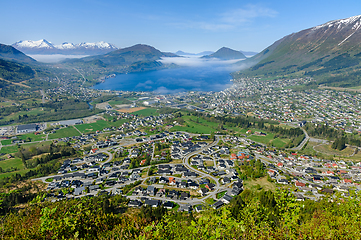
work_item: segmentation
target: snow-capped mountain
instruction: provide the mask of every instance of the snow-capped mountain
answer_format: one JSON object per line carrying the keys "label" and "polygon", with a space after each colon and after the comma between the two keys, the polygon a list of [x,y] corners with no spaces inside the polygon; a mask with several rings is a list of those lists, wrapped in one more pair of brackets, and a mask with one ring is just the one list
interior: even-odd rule
{"label": "snow-capped mountain", "polygon": [[301,74],[305,73],[309,76],[319,76],[340,74],[348,71],[353,72],[361,66],[361,15],[343,19],[335,20],[288,35],[277,41],[249,60],[252,65],[257,64],[251,68],[247,70],[247,74],[268,74],[271,72],[279,75],[299,72]]}
{"label": "snow-capped mountain", "polygon": [[53,44],[44,39],[42,39],[37,41],[26,40],[17,42],[12,45],[14,47],[18,49],[19,50],[18,48],[35,48],[50,49],[54,49],[54,48]]}
{"label": "snow-capped mountain", "polygon": [[16,42],[12,46],[17,49],[27,54],[48,54],[81,55],[93,55],[104,54],[118,49],[117,47],[111,44],[102,41],[93,43],[88,43],[84,42],[82,43],[76,44],[65,42],[59,45],[54,45],[50,42],[44,39],[36,41],[27,40]]}

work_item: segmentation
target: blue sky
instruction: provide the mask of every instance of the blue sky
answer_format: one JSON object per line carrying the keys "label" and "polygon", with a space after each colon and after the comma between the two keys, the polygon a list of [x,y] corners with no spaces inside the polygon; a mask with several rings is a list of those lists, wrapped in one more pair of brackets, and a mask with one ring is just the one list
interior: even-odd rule
{"label": "blue sky", "polygon": [[259,1],[225,0],[220,1],[206,0],[184,0],[180,1],[170,0],[109,1],[105,0],[77,0],[47,1],[1,0],[0,19],[2,23],[0,29],[0,43],[11,44],[20,40],[38,40],[43,38],[55,44],[59,44],[63,42],[74,42],[72,43],[103,41],[112,43],[118,47],[127,47],[138,43],[149,44],[161,50],[174,52],[180,50],[189,52],[214,51],[224,46],[238,50],[251,51],[260,51],[284,36],[331,20],[345,18],[361,14],[361,1],[346,0],[342,1],[323,0],[283,1]]}

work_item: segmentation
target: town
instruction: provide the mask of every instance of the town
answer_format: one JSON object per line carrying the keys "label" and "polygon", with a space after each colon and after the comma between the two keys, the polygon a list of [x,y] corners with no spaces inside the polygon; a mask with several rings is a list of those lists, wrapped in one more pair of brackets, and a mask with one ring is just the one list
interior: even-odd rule
{"label": "town", "polygon": [[[199,211],[208,207],[217,208],[230,203],[231,199],[241,193],[244,188],[244,181],[252,179],[257,187],[269,189],[277,188],[290,190],[298,200],[310,199],[317,200],[327,195],[339,192],[347,195],[350,189],[359,189],[361,167],[359,162],[347,161],[308,155],[296,150],[304,149],[306,144],[314,144],[313,149],[319,145],[329,143],[326,139],[311,138],[306,134],[301,144],[292,148],[277,148],[257,139],[264,139],[273,134],[246,128],[242,135],[234,131],[228,133],[217,127],[210,132],[204,129],[189,131],[184,126],[192,122],[185,122],[178,111],[190,111],[217,116],[227,115],[240,116],[251,116],[255,119],[271,120],[294,128],[302,127],[308,122],[323,124],[352,133],[360,127],[356,114],[359,110],[359,95],[346,92],[338,92],[331,90],[317,90],[295,91],[283,88],[288,84],[306,84],[313,79],[292,79],[284,86],[284,81],[264,82],[254,79],[254,81],[238,81],[230,88],[218,93],[191,92],[175,95],[158,95],[154,93],[136,93],[137,98],[132,104],[114,105],[109,102],[97,104],[96,108],[104,108],[106,112],[87,118],[55,122],[2,127],[2,150],[17,145],[25,146],[31,143],[52,141],[57,144],[67,144],[83,153],[82,157],[65,160],[58,170],[58,174],[34,179],[42,181],[47,184],[47,200],[52,201],[99,195],[123,195],[129,199],[128,207],[137,207],[147,205],[155,207],[162,205],[167,208],[174,208],[180,211]],[[131,110],[147,111],[155,109],[175,109],[167,113],[155,114],[148,112],[147,116],[142,117]],[[115,125],[95,130],[89,127],[107,119],[117,121]],[[37,138],[26,139],[13,136],[17,134],[33,135]],[[263,94],[258,100],[252,100],[252,94]],[[207,126],[197,117],[197,123],[209,128],[211,124]],[[260,183],[256,179],[265,179],[268,183]],[[250,100],[236,100],[243,96]],[[340,106],[345,107],[344,111],[338,111]],[[183,118],[196,123],[193,118]],[[355,146],[353,154],[359,153]],[[116,96],[125,94],[117,91]],[[120,108],[128,111],[115,111]],[[56,133],[65,133],[66,137]]]}

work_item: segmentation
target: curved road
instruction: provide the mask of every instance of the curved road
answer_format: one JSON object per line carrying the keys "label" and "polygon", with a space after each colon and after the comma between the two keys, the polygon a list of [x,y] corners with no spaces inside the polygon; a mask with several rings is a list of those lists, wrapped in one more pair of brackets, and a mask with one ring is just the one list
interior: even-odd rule
{"label": "curved road", "polygon": [[185,167],[194,172],[198,173],[198,174],[211,179],[214,180],[216,185],[215,190],[206,196],[200,199],[196,199],[202,201],[212,196],[216,196],[216,195],[220,190],[221,188],[219,183],[219,179],[216,178],[210,175],[199,170],[193,168],[189,163],[189,159],[193,156],[199,154],[205,149],[210,148],[216,145],[217,145],[220,140],[220,137],[217,135],[215,135],[216,140],[210,144],[194,152],[190,153],[184,157],[183,158],[183,163]]}

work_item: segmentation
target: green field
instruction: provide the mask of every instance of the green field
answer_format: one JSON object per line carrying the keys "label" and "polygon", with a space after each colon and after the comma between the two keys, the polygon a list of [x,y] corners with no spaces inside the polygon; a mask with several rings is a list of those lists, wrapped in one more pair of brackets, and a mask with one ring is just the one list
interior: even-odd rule
{"label": "green field", "polygon": [[126,100],[128,99],[123,99],[125,100],[111,100],[107,103],[110,103],[108,104],[112,106],[117,105],[127,104],[131,104],[133,102]]}
{"label": "green field", "polygon": [[29,116],[32,115],[38,115],[40,113],[44,113],[44,111],[40,108],[35,108],[28,111],[20,111],[4,117],[5,118],[3,119],[8,121],[13,119],[14,120],[19,118],[19,115],[25,115],[25,114]]}
{"label": "green field", "polygon": [[322,154],[329,155],[344,156],[346,157],[353,154],[354,153],[354,149],[349,147],[347,147],[341,151],[331,148],[332,144],[324,144],[322,145],[318,145],[314,147],[315,148],[313,149]]}
{"label": "green field", "polygon": [[102,120],[98,120],[98,121],[94,123],[82,124],[76,126],[77,129],[83,133],[94,132],[100,130],[98,131],[105,129],[103,128],[111,127],[109,123],[109,122]]}
{"label": "green field", "polygon": [[1,148],[0,153],[8,154],[11,153],[16,153],[18,151],[18,147],[15,145],[11,145],[13,146],[6,146]]}
{"label": "green field", "polygon": [[122,119],[115,122],[110,122],[103,120],[99,120],[96,122],[95,123],[81,124],[75,126],[80,132],[85,133],[94,132],[98,130],[101,131],[105,128],[108,128],[113,126],[117,127],[130,120],[126,119]]}
{"label": "green field", "polygon": [[[219,127],[219,123],[213,122],[208,121],[202,118],[198,118],[198,123],[202,125],[210,127],[215,129]],[[193,117],[188,117],[188,119],[187,118],[187,116],[185,116],[184,119],[187,120],[193,120],[195,122],[197,121],[197,117],[191,116]]]}
{"label": "green field", "polygon": [[0,179],[6,177],[8,177],[15,174],[20,174],[22,175],[30,170],[26,169],[23,169],[21,170],[16,171],[12,172],[2,173],[0,175]]}
{"label": "green field", "polygon": [[[266,132],[262,130],[262,132],[266,133],[268,135],[264,136],[252,135],[248,137],[251,140],[256,142],[261,143],[268,145],[272,145],[276,147],[281,148],[285,146],[289,141],[288,139],[274,138],[274,134],[272,133]],[[261,131],[259,130],[252,129],[252,132],[257,131]]]}
{"label": "green field", "polygon": [[281,139],[277,138],[275,139],[271,142],[273,146],[278,147],[276,148],[281,148],[286,147],[284,146],[288,143],[285,139]]}
{"label": "green field", "polygon": [[8,139],[9,140],[3,140],[1,141],[2,145],[8,145],[12,144],[12,140]]}
{"label": "green field", "polygon": [[186,131],[191,133],[208,134],[217,131],[217,127],[220,125],[218,123],[210,122],[205,120],[201,118],[198,118],[198,123],[196,123],[197,118],[192,116],[193,117],[187,116],[183,116],[182,119],[186,122],[180,126],[175,126],[170,129],[172,131]]}
{"label": "green field", "polygon": [[69,127],[60,129],[58,130],[54,133],[53,134],[49,134],[48,138],[51,139],[65,138],[66,137],[79,136],[81,135],[74,127],[70,126]]}
{"label": "green field", "polygon": [[41,141],[45,139],[46,137],[45,135],[41,134],[36,135],[33,133],[27,133],[29,134],[20,135],[16,136],[19,138],[17,139],[23,140],[27,140],[29,137],[31,140],[32,141]]}
{"label": "green field", "polygon": [[153,108],[145,108],[147,109],[143,109],[132,113],[132,114],[142,116],[144,117],[149,116],[158,116],[159,114],[158,112],[157,114],[157,109]]}
{"label": "green field", "polygon": [[211,134],[209,133],[216,131],[212,128],[211,128],[196,124],[189,124],[189,127],[183,126],[175,126],[170,129],[172,131],[184,131],[192,133],[207,134]]}
{"label": "green field", "polygon": [[12,106],[13,102],[7,101],[5,102],[0,102],[0,107],[7,107]]}
{"label": "green field", "polygon": [[12,158],[14,159],[9,159],[0,161],[0,167],[4,170],[2,171],[7,171],[5,170],[12,168],[10,167],[16,168],[20,170],[24,169],[24,166],[20,158]]}

